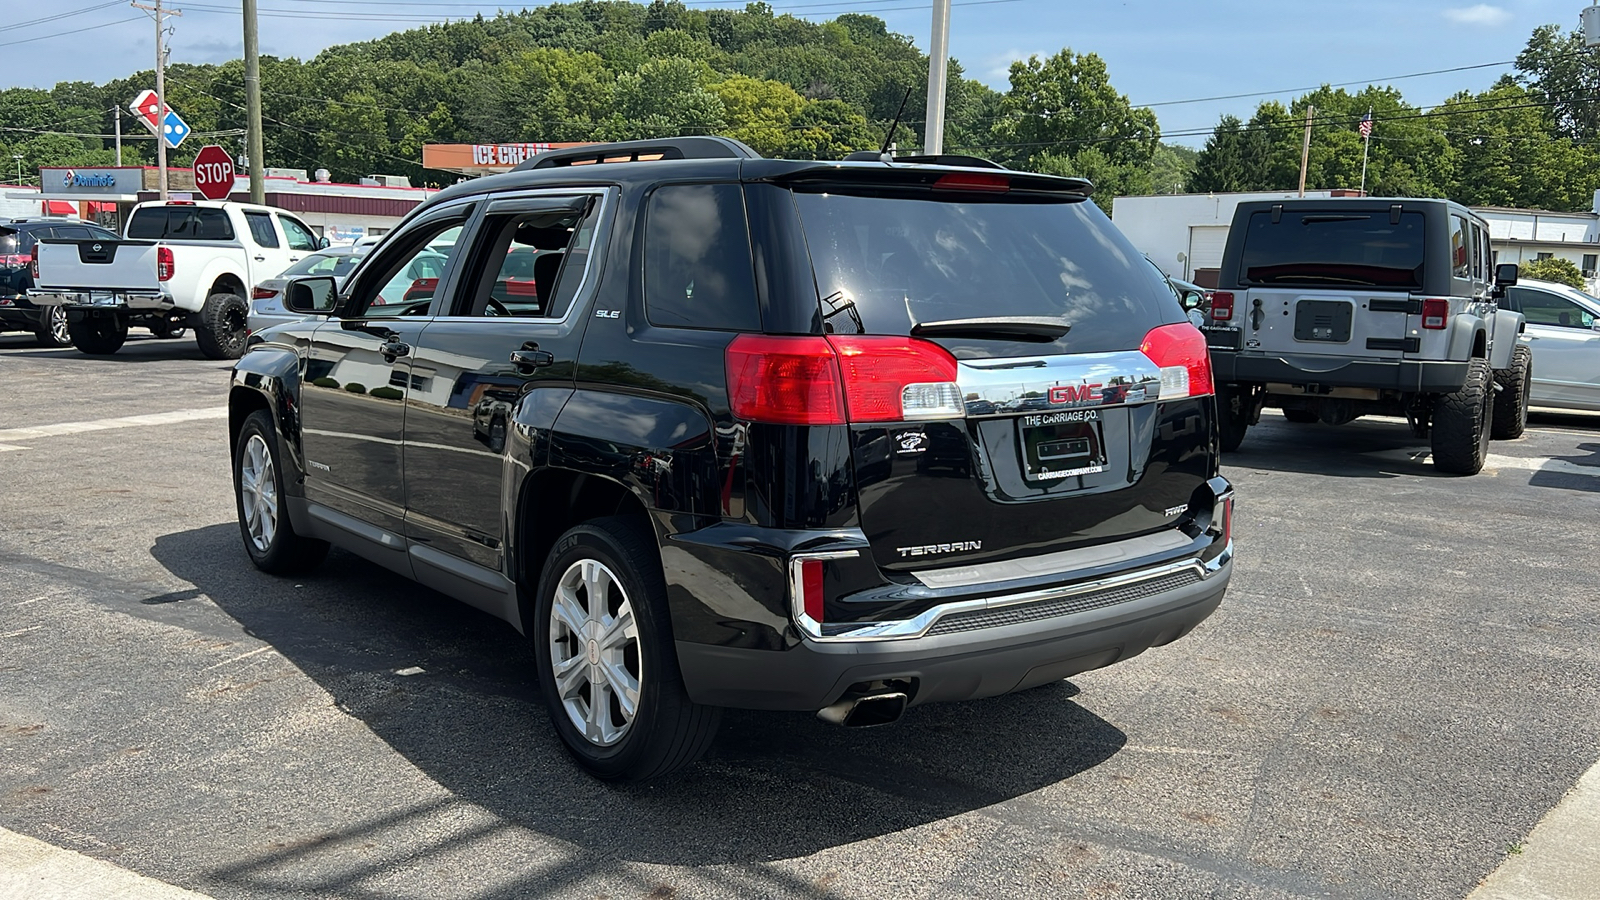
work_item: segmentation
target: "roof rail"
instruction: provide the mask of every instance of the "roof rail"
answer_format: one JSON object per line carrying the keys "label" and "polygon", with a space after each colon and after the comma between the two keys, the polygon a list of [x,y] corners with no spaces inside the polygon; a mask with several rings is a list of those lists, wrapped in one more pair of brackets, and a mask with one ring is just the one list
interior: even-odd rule
{"label": "roof rail", "polygon": [[944,166],[995,169],[1005,169],[1006,167],[991,160],[973,156],[957,154],[917,155],[895,157],[869,150],[854,151],[845,157],[845,161],[880,161],[893,163],[939,165]]}
{"label": "roof rail", "polygon": [[759,159],[761,155],[740,141],[718,136],[687,136],[672,138],[586,145],[567,149],[542,152],[516,167],[513,171],[620,162],[687,159]]}

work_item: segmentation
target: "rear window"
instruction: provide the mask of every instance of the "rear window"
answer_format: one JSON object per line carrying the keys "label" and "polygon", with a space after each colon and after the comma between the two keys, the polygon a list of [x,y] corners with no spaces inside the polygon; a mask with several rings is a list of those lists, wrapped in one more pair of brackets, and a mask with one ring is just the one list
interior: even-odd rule
{"label": "rear window", "polygon": [[1275,224],[1269,210],[1252,213],[1246,226],[1240,262],[1239,281],[1245,285],[1361,286],[1387,288],[1421,289],[1424,271],[1425,217],[1421,212],[1402,212],[1398,224],[1391,224],[1389,212],[1315,211],[1283,212]]}
{"label": "rear window", "polygon": [[[1068,353],[1137,349],[1151,327],[1185,320],[1175,296],[1154,266],[1089,202],[1028,202],[795,192],[813,265],[827,329],[835,332],[905,335],[917,324],[974,318],[1047,317],[1064,319],[1072,329],[1059,343]],[[959,355],[989,353],[990,346],[950,347]],[[1015,352],[1038,353],[1038,344]]]}
{"label": "rear window", "polygon": [[126,232],[130,239],[214,240],[221,241],[233,240],[235,236],[231,222],[223,209],[188,206],[142,207],[133,213]]}

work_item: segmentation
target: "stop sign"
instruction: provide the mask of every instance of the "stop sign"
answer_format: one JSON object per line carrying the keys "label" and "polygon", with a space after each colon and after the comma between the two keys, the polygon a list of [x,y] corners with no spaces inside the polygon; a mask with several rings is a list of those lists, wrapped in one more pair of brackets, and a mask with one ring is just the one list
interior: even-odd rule
{"label": "stop sign", "polygon": [[196,187],[203,196],[211,200],[225,200],[232,191],[235,180],[235,172],[232,158],[224,149],[216,145],[208,145],[201,149],[194,160],[193,169]]}

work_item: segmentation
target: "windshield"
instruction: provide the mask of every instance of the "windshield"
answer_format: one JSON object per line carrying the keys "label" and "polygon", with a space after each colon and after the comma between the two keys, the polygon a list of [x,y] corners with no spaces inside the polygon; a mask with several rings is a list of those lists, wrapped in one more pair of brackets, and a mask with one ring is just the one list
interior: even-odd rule
{"label": "windshield", "polygon": [[307,256],[290,266],[282,272],[280,277],[290,277],[306,275],[332,276],[342,278],[348,275],[362,258],[362,254],[346,253],[333,254],[317,253]]}
{"label": "windshield", "polygon": [[[1088,201],[1010,202],[973,198],[882,196],[795,192],[828,328],[837,332],[905,335],[916,325],[976,318],[1049,317],[1072,327],[1059,342],[1067,353],[1137,349],[1150,328],[1184,320],[1176,298],[1155,266],[1130,245],[1098,208]],[[967,346],[966,351],[986,355],[1000,348]],[[1009,348],[1016,355],[1038,352],[1037,344],[1031,349]]]}
{"label": "windshield", "polygon": [[1391,224],[1388,211],[1371,213],[1334,210],[1283,212],[1275,224],[1269,211],[1253,212],[1246,226],[1241,257],[1240,282],[1247,285],[1344,285],[1412,289],[1422,288],[1425,238],[1424,215],[1418,211],[1400,214],[1398,224]]}

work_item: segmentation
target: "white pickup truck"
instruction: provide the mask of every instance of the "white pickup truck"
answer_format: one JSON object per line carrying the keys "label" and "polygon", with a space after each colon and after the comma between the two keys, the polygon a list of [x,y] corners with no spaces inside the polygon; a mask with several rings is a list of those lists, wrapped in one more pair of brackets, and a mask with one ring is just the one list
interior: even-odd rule
{"label": "white pickup truck", "polygon": [[305,255],[326,246],[303,222],[277,208],[227,202],[169,201],[138,204],[131,212],[123,240],[43,240],[38,243],[36,285],[27,295],[36,306],[65,306],[72,345],[87,354],[112,354],[122,347],[131,325],[147,326],[159,336],[173,336],[192,326],[201,351],[211,359],[235,359],[243,354],[248,334],[248,298],[256,283],[275,276]]}

